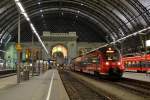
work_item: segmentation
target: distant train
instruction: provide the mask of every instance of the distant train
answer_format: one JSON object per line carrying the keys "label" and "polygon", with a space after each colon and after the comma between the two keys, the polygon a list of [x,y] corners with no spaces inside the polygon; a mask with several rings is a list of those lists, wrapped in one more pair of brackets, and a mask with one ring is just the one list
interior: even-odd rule
{"label": "distant train", "polygon": [[128,56],[124,56],[122,60],[123,60],[123,63],[125,67],[125,71],[129,71],[142,72],[150,72],[150,54],[145,54],[147,55],[142,54],[144,55],[136,55],[138,56],[132,55]]}
{"label": "distant train", "polygon": [[80,72],[92,74],[97,75],[106,75],[110,77],[115,77],[119,78],[121,77],[123,73],[125,68],[124,67],[122,63],[122,62],[119,52],[113,47],[104,47],[86,54],[87,55],[80,56],[73,59],[73,65],[72,69],[76,71],[80,71]]}
{"label": "distant train", "polygon": [[5,64],[5,60],[1,59],[0,60],[0,70],[4,70]]}

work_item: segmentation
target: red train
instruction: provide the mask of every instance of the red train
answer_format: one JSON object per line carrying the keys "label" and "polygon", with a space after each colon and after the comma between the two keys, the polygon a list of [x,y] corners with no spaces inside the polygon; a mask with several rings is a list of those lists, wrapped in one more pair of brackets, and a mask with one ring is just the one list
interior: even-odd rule
{"label": "red train", "polygon": [[87,55],[80,56],[76,58],[73,59],[73,63],[74,63],[73,69],[76,71],[98,75],[108,75],[110,77],[115,77],[120,78],[122,75],[124,71],[124,66],[123,66],[121,58],[119,53],[115,48],[111,47],[104,47],[106,48],[101,48],[98,50],[96,50],[86,54]]}
{"label": "red train", "polygon": [[131,55],[128,57],[129,56],[123,57],[123,63],[125,67],[125,71],[129,71],[144,72],[150,72],[150,54],[145,54],[147,55],[142,54],[144,55],[139,55],[137,56]]}

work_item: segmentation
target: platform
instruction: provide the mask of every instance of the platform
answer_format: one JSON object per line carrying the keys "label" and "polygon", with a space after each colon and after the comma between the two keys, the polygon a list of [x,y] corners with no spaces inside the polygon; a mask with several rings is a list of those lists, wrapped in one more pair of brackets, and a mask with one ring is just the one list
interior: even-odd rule
{"label": "platform", "polygon": [[150,73],[145,74],[147,73],[141,73],[129,72],[125,72],[123,75],[123,77],[137,80],[145,81],[150,82]]}
{"label": "platform", "polygon": [[0,100],[69,100],[68,94],[67,93],[64,87],[57,70],[53,69],[46,72],[40,76],[36,76],[31,79],[28,81],[23,82],[19,84],[16,84],[16,76],[7,77],[7,78],[0,79],[0,86],[1,84],[0,93]]}

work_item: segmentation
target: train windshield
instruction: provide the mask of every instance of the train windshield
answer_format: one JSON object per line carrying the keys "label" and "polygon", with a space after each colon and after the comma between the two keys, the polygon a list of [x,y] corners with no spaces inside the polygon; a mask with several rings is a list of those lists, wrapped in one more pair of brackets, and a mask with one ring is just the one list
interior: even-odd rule
{"label": "train windshield", "polygon": [[107,50],[106,53],[106,60],[111,61],[115,61],[119,60],[120,57],[118,52],[115,50]]}
{"label": "train windshield", "polygon": [[99,59],[96,57],[91,57],[90,62],[93,63],[98,64],[99,63]]}

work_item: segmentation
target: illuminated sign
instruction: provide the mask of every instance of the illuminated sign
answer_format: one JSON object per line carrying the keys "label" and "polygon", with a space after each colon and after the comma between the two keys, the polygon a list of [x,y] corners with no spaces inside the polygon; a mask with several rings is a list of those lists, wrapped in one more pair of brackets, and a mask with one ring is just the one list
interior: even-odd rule
{"label": "illuminated sign", "polygon": [[150,40],[146,40],[146,47],[150,47]]}
{"label": "illuminated sign", "polygon": [[113,51],[112,48],[107,48],[109,49],[105,52],[108,53],[114,53],[114,49]]}

